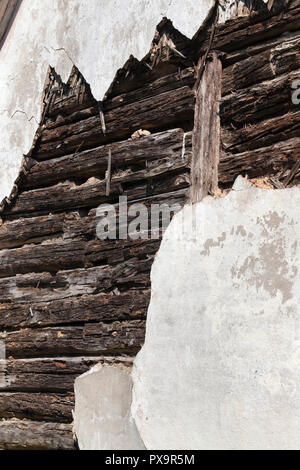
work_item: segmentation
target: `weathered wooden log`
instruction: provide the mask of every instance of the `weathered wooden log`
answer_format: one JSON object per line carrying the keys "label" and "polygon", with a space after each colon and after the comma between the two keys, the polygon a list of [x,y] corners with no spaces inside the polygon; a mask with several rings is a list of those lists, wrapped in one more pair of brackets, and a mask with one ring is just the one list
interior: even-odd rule
{"label": "weathered wooden log", "polygon": [[73,111],[91,107],[97,103],[91,92],[90,86],[86,81],[81,73],[75,65],[73,65],[68,81],[64,83],[53,67],[49,66],[43,96],[42,124],[46,118],[60,114],[67,115],[73,113]]}
{"label": "weathered wooden log", "polygon": [[191,202],[194,203],[201,201],[207,194],[214,194],[218,187],[218,170],[220,147],[220,123],[219,110],[221,95],[221,90],[222,68],[221,62],[218,58],[216,53],[213,53],[212,59],[207,62],[206,66],[200,62],[199,67],[204,66],[205,68],[196,93],[195,121],[193,135],[193,152],[191,174]]}
{"label": "weathered wooden log", "polygon": [[105,292],[118,289],[122,292],[130,288],[143,289],[148,289],[150,286],[150,280],[149,273],[153,262],[154,256],[148,255],[147,259],[134,258],[127,261],[116,266],[104,266],[87,269],[79,269],[71,271],[60,272],[55,275],[48,273],[34,273],[16,276],[9,278],[0,279],[0,295],[2,303],[11,303],[16,302],[23,303],[29,307],[29,311],[28,315],[31,315],[30,306],[34,299],[34,303],[48,302],[55,300],[60,300],[76,296]]}
{"label": "weathered wooden log", "polygon": [[148,98],[186,86],[193,86],[195,81],[195,71],[193,67],[190,67],[185,69],[177,69],[176,73],[170,73],[140,87],[126,93],[120,94],[110,99],[106,99],[103,103],[103,107],[104,113],[118,107],[144,100]]}
{"label": "weathered wooden log", "polygon": [[87,244],[86,251],[87,264],[92,263],[93,265],[106,264],[112,265],[122,263],[132,258],[146,258],[153,255],[158,251],[160,244],[160,240],[142,239],[138,240],[134,240],[126,239],[128,240],[107,241],[95,240],[97,241],[92,241]]}
{"label": "weathered wooden log", "polygon": [[69,124],[93,117],[99,115],[99,106],[98,101],[95,105],[85,109],[79,109],[68,115],[60,114],[56,116],[46,119],[45,123],[41,127],[41,131],[48,129],[52,129],[59,126]]}
{"label": "weathered wooden log", "polygon": [[65,242],[65,241],[43,245],[25,246],[21,248],[0,251],[0,277],[4,278],[20,274],[43,272],[54,272],[71,269],[82,268],[89,268],[96,264],[114,264],[122,262],[133,257],[138,256],[139,250],[144,251],[148,254],[153,254],[158,250],[160,242],[149,238],[140,240],[133,240],[129,238],[125,240],[95,240],[90,242],[78,241]]}
{"label": "weathered wooden log", "polygon": [[1,314],[0,319],[0,327],[6,329],[17,329],[25,327],[50,326],[85,323],[91,321],[117,321],[133,319],[145,319],[150,299],[150,291],[133,289],[122,293],[118,291],[105,293],[84,295],[77,297],[71,297],[64,299],[54,300],[50,302],[42,303],[36,302],[34,296],[30,305],[17,302],[0,304],[0,310]]}
{"label": "weathered wooden log", "polygon": [[299,38],[299,31],[294,31],[288,32],[288,31],[284,33],[284,38],[282,34],[281,36],[260,41],[253,45],[230,52],[221,54],[221,56],[224,72],[226,68],[231,66],[238,62],[240,62],[251,57],[255,57],[255,56],[278,46],[284,41],[291,41],[295,39]]}
{"label": "weathered wooden log", "polygon": [[71,424],[50,423],[40,422],[35,422],[27,420],[18,420],[14,419],[7,421],[0,421],[0,450],[75,450],[75,446]]}
{"label": "weathered wooden log", "polygon": [[73,210],[88,207],[89,209],[98,207],[100,204],[109,203],[117,203],[120,195],[127,196],[128,200],[132,201],[156,195],[183,189],[189,186],[189,170],[191,155],[187,151],[183,159],[179,154],[176,158],[170,157],[164,159],[155,165],[148,164],[147,169],[135,171],[130,170],[119,173],[115,173],[111,180],[110,187],[110,195],[106,197],[106,181],[92,178],[85,183],[78,186],[74,183],[67,182],[63,184],[56,185],[49,188],[26,191],[20,194],[14,204],[5,211],[5,219],[12,219],[23,216],[34,216],[45,215],[56,211]]}
{"label": "weathered wooden log", "polygon": [[0,251],[0,277],[8,277],[13,276],[19,273],[44,272],[42,271],[55,272],[60,270],[85,267],[85,247],[82,241],[75,241],[70,244],[65,242],[41,245],[27,246],[20,248]]}
{"label": "weathered wooden log", "polygon": [[299,71],[295,71],[269,81],[263,82],[247,89],[243,89],[222,98],[220,114],[223,125],[230,124],[240,127],[246,123],[254,123],[263,119],[284,114],[297,109],[297,105],[292,102],[292,86],[293,82],[299,78]]}
{"label": "weathered wooden log", "polygon": [[[249,16],[230,20],[223,24],[217,26],[212,45],[212,50],[217,50],[227,52],[238,51],[249,46],[268,39],[273,38],[287,32],[299,30],[300,26],[300,4],[299,0],[291,0],[286,11],[283,11],[276,15],[270,16],[269,12],[263,13],[254,13]],[[201,27],[200,30],[193,38],[193,48],[198,56],[203,55],[209,44],[211,32],[210,30],[203,31]]]}
{"label": "weathered wooden log", "polygon": [[[59,158],[41,162],[33,166],[26,177],[22,187],[31,189],[50,185],[62,181],[78,178],[82,179],[94,176],[100,177],[104,179],[108,164],[107,160],[110,149],[112,154],[112,172],[116,171],[132,165],[143,168],[147,163],[156,160],[161,160],[165,158],[174,159],[182,154],[184,132],[180,129],[176,129],[152,135],[135,140],[129,140],[108,145],[103,146],[92,150],[81,152],[75,155],[69,155]],[[185,137],[185,147],[187,153],[191,148],[191,138],[189,132]]]}
{"label": "weathered wooden log", "polygon": [[271,80],[280,75],[288,73],[294,70],[300,69],[300,34],[295,38],[289,39],[285,41],[282,38],[279,44],[266,50],[256,55],[245,59],[226,68],[223,73],[222,88],[222,94],[225,95],[243,88],[247,88],[262,81]]}
{"label": "weathered wooden log", "polygon": [[0,333],[0,340],[5,343],[7,357],[12,358],[56,357],[61,355],[70,356],[83,355],[87,356],[102,355],[117,355],[124,354],[132,356],[137,354],[141,347],[144,341],[145,329],[145,321],[139,320],[132,320],[120,322],[87,324],[84,326],[75,326],[55,328],[33,329],[25,329],[15,332],[8,332]]}
{"label": "weathered wooden log", "polygon": [[[238,153],[245,152],[249,150],[253,150],[279,142],[300,136],[300,111],[294,113],[290,113],[263,121],[252,125],[247,125],[239,129],[234,129],[231,127],[223,127],[222,132],[222,146],[225,151],[231,153]],[[233,162],[235,157],[232,156]]]}
{"label": "weathered wooden log", "polygon": [[101,129],[100,118],[97,116],[72,124],[44,131],[39,144],[32,157],[38,160],[44,160],[69,153],[76,153],[78,149],[82,150],[130,137],[136,130],[142,128],[151,131],[155,131],[169,127],[176,123],[178,128],[178,123],[193,119],[194,107],[194,94],[190,88],[186,86],[181,88],[154,96],[149,98],[114,109],[106,113],[105,118],[107,130],[105,136]]}
{"label": "weathered wooden log", "polygon": [[40,243],[45,240],[48,240],[54,237],[62,236],[63,228],[63,224],[65,217],[62,213],[55,215],[51,215],[43,217],[20,219],[2,224],[0,227],[0,249],[19,247],[26,243],[28,244],[33,243]]}
{"label": "weathered wooden log", "polygon": [[105,182],[95,179],[90,179],[87,183],[78,186],[73,183],[58,184],[49,188],[29,191],[19,194],[15,203],[6,210],[5,216],[13,215],[35,216],[46,214],[60,210],[75,209],[85,207],[96,207],[100,204],[106,202],[110,202],[122,194],[122,187],[118,184],[111,184],[111,194],[109,198],[106,197],[105,186]]}
{"label": "weathered wooden log", "polygon": [[[193,86],[195,79],[193,67],[182,69],[177,69],[175,73],[169,73],[175,67],[171,67],[171,69],[165,71],[163,76],[155,79],[155,74],[149,84],[142,80],[133,91],[129,91],[125,93],[118,94],[112,98],[106,99],[102,102],[103,114],[115,108],[146,99],[156,95],[180,88],[184,86]],[[41,129],[52,129],[59,126],[69,124],[89,118],[93,116],[99,116],[99,106],[97,104],[89,108],[74,111],[72,114],[65,115],[60,114],[47,120]],[[149,70],[147,67],[147,73]]]}
{"label": "weathered wooden log", "polygon": [[123,364],[132,367],[133,357],[118,357],[101,356],[97,357],[79,357],[44,359],[25,359],[0,361],[0,391],[25,392],[62,393],[73,392],[75,379],[80,375],[86,372],[92,367],[97,364]]}
{"label": "weathered wooden log", "polygon": [[74,408],[74,393],[58,394],[34,393],[20,393],[2,392],[0,395],[0,418],[9,419],[13,418],[24,419],[31,419],[35,421],[46,421],[64,423],[70,423],[73,421],[72,414],[72,408]]}
{"label": "weathered wooden log", "polygon": [[[72,218],[65,219],[63,230],[63,236],[65,240],[72,239],[91,239],[91,237],[95,237],[97,223],[100,221],[96,214],[96,209],[92,209],[87,217],[80,217],[78,213]],[[180,190],[150,197],[136,201],[131,201],[130,205],[137,202],[147,208],[149,219],[151,219],[151,205],[157,205],[162,206],[166,203],[171,209],[177,206],[182,208],[186,202],[188,197],[189,189]],[[119,205],[118,203],[114,205],[117,218],[117,226],[119,222],[118,218],[119,216]],[[128,221],[130,221],[133,217],[128,216]]]}
{"label": "weathered wooden log", "polygon": [[222,184],[228,185],[228,183],[233,183],[236,177],[241,174],[244,175],[248,174],[250,177],[267,176],[273,176],[281,172],[289,163],[292,167],[296,160],[300,158],[300,138],[295,138],[278,143],[271,146],[238,154],[229,154],[223,153],[220,160],[219,175],[219,182]]}
{"label": "weathered wooden log", "polygon": [[172,22],[168,18],[163,18],[157,26],[155,34],[150,50],[146,56],[140,61],[131,56],[121,69],[118,70],[115,77],[106,94],[106,98],[110,98],[139,88],[161,76],[174,72],[192,65],[192,62],[189,56],[190,45],[191,41],[173,26]]}
{"label": "weathered wooden log", "polygon": [[[16,248],[26,244],[38,244],[44,241],[59,238],[67,239],[72,238],[90,239],[95,237],[98,220],[96,217],[96,210],[92,209],[88,217],[81,217],[78,212],[63,214],[57,214],[45,216],[29,218],[23,218],[5,222],[0,227],[0,249],[12,248]],[[149,218],[151,215],[151,204],[168,204],[171,206],[177,204],[183,207],[187,198],[188,190],[185,189],[152,197],[139,201],[149,210]],[[116,215],[118,215],[118,209],[119,205],[115,204]]]}
{"label": "weathered wooden log", "polygon": [[2,48],[10,29],[14,19],[17,13],[21,3],[17,0],[2,0],[0,7],[0,48]]}

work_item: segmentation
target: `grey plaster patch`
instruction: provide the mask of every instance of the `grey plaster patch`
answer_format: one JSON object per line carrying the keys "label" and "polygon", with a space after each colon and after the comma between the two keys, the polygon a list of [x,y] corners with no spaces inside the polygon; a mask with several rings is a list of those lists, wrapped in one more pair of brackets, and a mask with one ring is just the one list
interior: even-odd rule
{"label": "grey plaster patch", "polygon": [[75,384],[75,403],[74,426],[75,433],[77,437],[80,450],[146,450],[137,430],[135,423],[131,416],[132,386],[131,369],[122,365],[105,365],[99,364],[83,375],[76,379]]}
{"label": "grey plaster patch", "polygon": [[237,191],[243,191],[247,189],[249,189],[253,186],[250,180],[247,180],[249,179],[242,176],[240,174],[236,179],[232,187],[232,190]]}
{"label": "grey plaster patch", "polygon": [[[300,274],[299,270],[300,254],[298,239],[300,235],[300,189],[270,190],[251,188],[243,191],[232,191],[224,198],[216,199],[208,197],[194,207],[188,206],[175,216],[165,235],[152,269],[152,297],[148,313],[146,341],[135,362],[133,373],[134,382],[132,412],[143,441],[148,449],[300,449]],[[196,227],[196,232],[191,240],[177,235],[186,232],[182,227]]]}

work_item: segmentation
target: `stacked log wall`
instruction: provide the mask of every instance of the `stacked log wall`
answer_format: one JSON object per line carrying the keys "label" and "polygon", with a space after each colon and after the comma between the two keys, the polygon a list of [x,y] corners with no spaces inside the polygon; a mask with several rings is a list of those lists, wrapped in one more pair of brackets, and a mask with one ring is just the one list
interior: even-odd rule
{"label": "stacked log wall", "polygon": [[[142,202],[148,209],[152,203],[185,204],[189,199],[190,191],[194,113],[198,70],[194,66],[202,56],[205,67],[213,50],[222,62],[222,94],[219,113],[221,122],[221,149],[217,171],[219,188],[229,189],[239,174],[271,178],[283,187],[300,154],[300,109],[291,99],[293,81],[300,78],[300,2],[292,0],[285,11],[229,21],[224,25],[205,27],[190,41],[182,35],[165,19],[159,26],[150,53],[141,61],[131,58],[117,74],[103,102],[96,102],[79,71],[75,67],[67,84],[62,84],[58,75],[51,68],[45,90],[43,118],[32,149],[27,158],[28,166],[18,180],[17,193],[3,205],[0,233],[0,340],[5,342],[8,360],[0,364],[0,434],[0,448],[74,448],[71,425],[74,403],[73,386],[75,378],[99,362],[121,362],[130,365],[144,341],[146,316],[151,293],[150,270],[161,241],[149,237],[139,240],[99,240],[96,233],[98,219],[96,209],[102,203],[113,204],[119,213],[119,196],[127,196],[129,203]],[[150,133],[135,139],[132,134],[141,129]],[[289,183],[296,185],[300,173]]]}

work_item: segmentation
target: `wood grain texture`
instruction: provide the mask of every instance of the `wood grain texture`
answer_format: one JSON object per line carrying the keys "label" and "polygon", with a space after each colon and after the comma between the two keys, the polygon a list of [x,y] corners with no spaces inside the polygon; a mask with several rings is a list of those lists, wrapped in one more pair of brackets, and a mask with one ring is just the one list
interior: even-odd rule
{"label": "wood grain texture", "polygon": [[22,0],[2,0],[0,3],[0,50],[4,43],[13,21]]}
{"label": "wood grain texture", "polygon": [[218,187],[218,170],[220,147],[220,127],[219,108],[221,96],[221,87],[222,67],[221,62],[218,58],[216,53],[213,53],[211,60],[207,62],[198,88],[196,91],[196,97],[195,118],[193,134],[193,151],[191,173],[191,202],[194,203],[201,201],[207,194],[214,194]]}
{"label": "wood grain texture", "polygon": [[96,265],[117,265],[131,258],[148,254],[154,254],[158,250],[160,241],[150,239],[152,238],[134,240],[128,237],[126,240],[93,240],[89,242],[81,241],[65,241],[43,245],[25,246],[24,247],[10,250],[4,250],[0,252],[0,277],[4,278],[13,276],[17,274],[36,273],[48,272],[53,273],[64,270],[80,268],[89,268]]}
{"label": "wood grain texture", "polygon": [[34,421],[48,421],[66,423],[70,423],[73,421],[72,414],[72,410],[74,407],[74,393],[66,393],[60,394],[50,393],[22,393],[0,392],[0,418],[9,419],[13,418],[24,419],[31,419]]}
{"label": "wood grain texture", "polygon": [[[176,69],[176,73],[172,73],[168,69],[160,78],[154,78],[148,83],[141,81],[133,90],[122,93],[118,93],[116,96],[105,99],[101,104],[102,110],[105,116],[108,111],[155,96],[184,86],[193,86],[195,79],[194,67]],[[90,107],[86,107],[85,109],[77,109],[70,114],[62,113],[48,117],[42,127],[42,130],[53,129],[60,126],[77,122],[94,116],[99,116],[99,107],[98,103]],[[64,103],[68,106],[67,99]]]}
{"label": "wood grain texture", "polygon": [[75,445],[72,430],[72,425],[68,424],[54,423],[36,422],[28,420],[18,420],[14,419],[12,420],[0,421],[0,450],[75,450]]}
{"label": "wood grain texture", "polygon": [[[30,189],[37,188],[76,178],[84,179],[94,176],[104,179],[107,168],[107,157],[110,150],[112,154],[112,169],[113,173],[130,166],[134,165],[138,168],[143,169],[147,163],[166,158],[170,158],[174,159],[182,154],[183,139],[184,133],[180,128],[148,136],[135,140],[128,140],[99,147],[95,149],[77,153],[76,155],[68,155],[63,157],[40,162],[32,167],[27,176],[24,182],[24,188]],[[189,133],[186,137],[186,152],[191,151],[191,138]]]}
{"label": "wood grain texture", "polygon": [[106,364],[110,365],[117,364],[121,364],[132,368],[133,357],[122,357],[98,356],[96,357],[61,357],[50,359],[30,359],[8,360],[0,362],[0,391],[15,392],[60,393],[73,392],[75,379],[89,370],[89,369],[97,364]]}
{"label": "wood grain texture", "polygon": [[182,150],[176,154],[163,158],[155,163],[148,163],[144,169],[127,169],[123,171],[115,172],[110,181],[110,195],[106,196],[106,179],[90,178],[84,183],[78,185],[72,182],[66,182],[46,188],[26,191],[18,196],[15,203],[6,212],[4,219],[44,215],[57,211],[63,211],[84,208],[96,208],[101,204],[118,202],[120,196],[125,196],[131,201],[186,188],[189,184],[189,179],[191,156],[191,152],[187,149],[182,159]]}
{"label": "wood grain texture", "polygon": [[143,290],[131,289],[124,292],[109,292],[70,297],[63,299],[59,299],[47,302],[39,302],[33,294],[30,309],[26,304],[16,301],[12,303],[4,303],[0,305],[0,327],[7,329],[17,329],[27,327],[32,327],[53,326],[84,323],[91,321],[117,321],[133,319],[145,319],[150,299],[150,290]]}
{"label": "wood grain texture", "polygon": [[[295,31],[300,29],[300,4],[299,0],[290,0],[288,8],[274,15],[270,15],[270,12],[260,13],[253,13],[252,15],[242,18],[233,19],[221,24],[217,28],[212,45],[212,49],[227,52],[240,51],[245,48],[253,45],[281,35],[290,31]],[[200,31],[194,36],[193,40],[195,52],[198,56],[203,54],[207,48],[210,38],[210,29],[204,31],[200,27]]]}
{"label": "wood grain texture", "polygon": [[133,320],[129,321],[106,323],[88,323],[84,326],[75,326],[55,328],[31,329],[24,329],[14,332],[0,333],[0,339],[5,343],[7,356],[13,358],[55,357],[60,356],[76,356],[115,355],[120,355],[122,354],[134,356],[138,353],[144,341],[145,331],[145,321],[141,320]]}
{"label": "wood grain texture", "polygon": [[37,303],[45,302],[49,302],[53,300],[61,300],[76,296],[105,292],[117,289],[121,291],[131,288],[145,289],[150,287],[149,271],[150,271],[154,256],[148,255],[144,258],[135,257],[117,265],[113,266],[103,266],[87,269],[81,269],[59,272],[55,274],[47,273],[33,273],[0,279],[0,292],[2,304],[8,303],[19,302],[23,303],[28,306],[28,315],[30,315],[30,306],[33,300]]}
{"label": "wood grain texture", "polygon": [[[222,128],[222,147],[224,151],[232,153],[238,153],[250,150],[254,150],[296,137],[300,136],[300,111],[296,111],[265,120],[256,124],[248,125],[239,129],[235,129],[231,126]],[[234,162],[235,155],[231,155]]]}
{"label": "wood grain texture", "polygon": [[265,119],[282,115],[290,112],[297,111],[297,105],[292,102],[292,83],[299,78],[299,71],[295,71],[290,73],[280,76],[268,81],[262,82],[249,88],[243,89],[222,98],[220,113],[222,124],[227,125],[233,124],[236,127],[240,128],[246,124],[251,124]]}
{"label": "wood grain texture", "polygon": [[268,176],[274,176],[282,171],[286,166],[290,168],[294,165],[296,160],[300,158],[300,138],[295,138],[277,143],[270,146],[257,149],[233,155],[229,154],[223,153],[220,160],[219,175],[219,182],[224,185],[232,184],[238,175],[248,175],[249,177]]}
{"label": "wood grain texture", "polygon": [[36,243],[41,243],[42,241],[61,236],[63,231],[63,225],[65,218],[65,214],[58,214],[56,215],[48,215],[50,216],[22,219],[18,219],[14,221],[5,223],[0,226],[0,250],[19,247],[25,244]]}
{"label": "wood grain texture", "polygon": [[62,156],[67,154],[76,153],[79,149],[83,150],[130,137],[135,131],[142,128],[151,131],[155,131],[162,130],[166,127],[178,127],[178,123],[193,119],[194,109],[194,95],[192,91],[188,86],[157,95],[149,98],[114,109],[106,113],[105,120],[107,129],[106,134],[102,133],[100,118],[97,116],[77,122],[56,128],[44,131],[37,148],[33,154],[33,158],[37,160],[44,160],[58,156]]}
{"label": "wood grain texture", "polygon": [[222,86],[222,94],[225,95],[244,88],[248,88],[253,85],[267,80],[271,80],[274,78],[300,68],[300,35],[286,40],[282,40],[276,45],[260,53],[245,59],[226,68],[223,73]]}
{"label": "wood grain texture", "polygon": [[[185,204],[192,180],[192,202],[198,201],[208,194],[214,194],[218,187],[229,188],[240,173],[253,177],[276,176],[285,168],[291,169],[300,156],[299,129],[299,110],[291,103],[291,83],[299,77],[299,28],[300,0],[292,0],[287,10],[278,14],[274,11],[230,21],[216,27],[215,36],[211,37],[210,20],[191,41],[176,31],[167,19],[160,23],[149,54],[141,61],[131,58],[118,73],[103,102],[95,102],[88,85],[75,67],[65,87],[54,70],[45,103],[49,105],[23,173],[17,180],[15,192],[18,196],[5,211],[0,231],[0,340],[5,342],[8,361],[0,361],[0,419],[0,449],[73,449],[74,445],[71,426],[71,410],[74,405],[73,386],[76,378],[97,363],[132,365],[132,361],[144,342],[147,311],[151,292],[150,271],[160,244],[160,239],[131,240],[100,240],[96,237],[97,217],[96,209],[100,203],[112,203],[119,216],[119,195],[126,195],[129,203],[140,202],[148,209],[154,204]],[[193,65],[206,53],[212,38],[212,49],[196,92],[192,89],[198,77]],[[153,134],[134,140],[133,133],[141,128]],[[299,170],[291,184],[299,182]],[[56,84],[62,92],[56,96]]]}

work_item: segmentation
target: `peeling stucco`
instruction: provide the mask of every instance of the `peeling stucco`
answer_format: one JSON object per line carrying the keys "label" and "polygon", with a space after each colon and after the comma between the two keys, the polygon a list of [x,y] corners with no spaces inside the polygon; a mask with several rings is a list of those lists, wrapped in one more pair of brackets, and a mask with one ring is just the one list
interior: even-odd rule
{"label": "peeling stucco", "polygon": [[[244,179],[234,186],[238,188],[219,200],[209,196],[196,206],[187,206],[175,216],[166,232],[152,269],[152,296],[147,319],[146,342],[135,362],[133,373],[134,384],[132,413],[147,449],[299,449],[300,407],[299,389],[300,385],[299,363],[300,329],[299,313],[300,297],[299,247],[300,225],[299,213],[300,189],[268,190],[251,187],[251,183]],[[193,236],[185,237],[193,227]]]}

